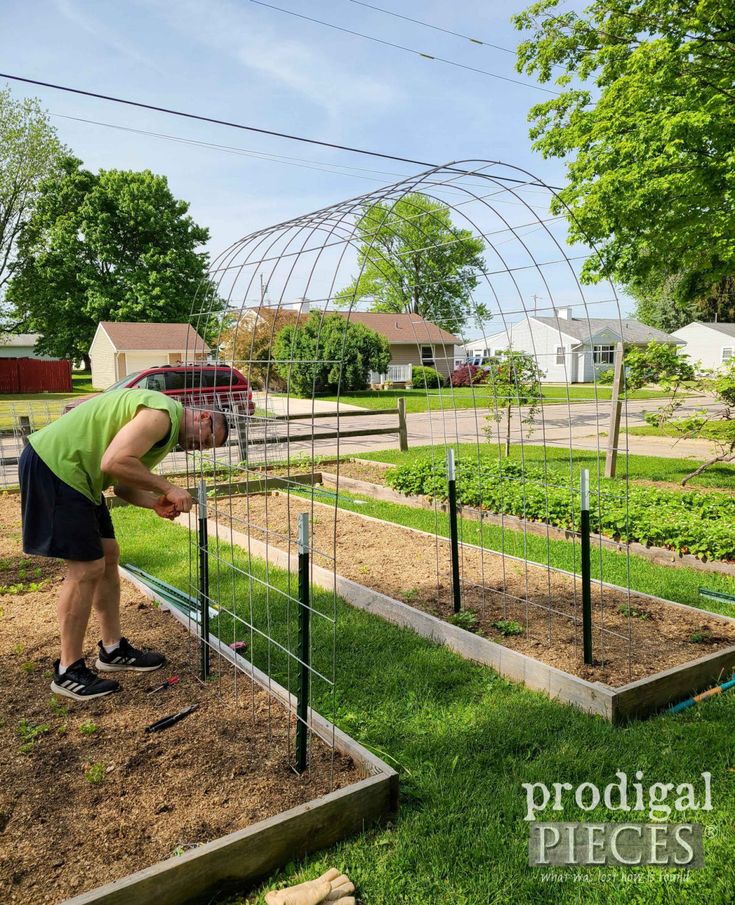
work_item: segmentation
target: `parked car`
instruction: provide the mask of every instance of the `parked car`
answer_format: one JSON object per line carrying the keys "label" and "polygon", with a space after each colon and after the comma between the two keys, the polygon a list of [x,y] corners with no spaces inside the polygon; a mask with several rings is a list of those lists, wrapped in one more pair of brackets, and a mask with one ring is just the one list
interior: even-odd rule
{"label": "parked car", "polygon": [[[210,407],[225,411],[233,410],[237,406],[247,409],[249,416],[255,412],[255,404],[249,382],[238,370],[227,365],[203,363],[205,364],[170,365],[151,367],[128,375],[107,388],[105,392],[125,388],[139,388],[159,391],[189,406]],[[64,408],[65,413],[93,396],[88,395],[70,400]]]}

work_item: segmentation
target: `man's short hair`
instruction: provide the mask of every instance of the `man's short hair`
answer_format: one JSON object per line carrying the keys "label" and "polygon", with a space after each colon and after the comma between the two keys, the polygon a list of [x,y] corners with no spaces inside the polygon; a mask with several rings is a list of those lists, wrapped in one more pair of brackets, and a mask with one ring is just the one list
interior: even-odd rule
{"label": "man's short hair", "polygon": [[212,419],[215,432],[217,433],[221,431],[223,435],[221,443],[216,444],[219,446],[224,446],[227,441],[229,433],[229,426],[228,421],[224,413],[220,412],[212,412]]}

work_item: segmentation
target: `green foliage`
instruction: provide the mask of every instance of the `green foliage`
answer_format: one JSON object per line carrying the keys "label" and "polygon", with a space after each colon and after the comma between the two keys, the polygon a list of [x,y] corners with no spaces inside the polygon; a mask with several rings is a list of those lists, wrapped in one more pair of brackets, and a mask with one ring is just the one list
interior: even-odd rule
{"label": "green foliage", "polygon": [[651,618],[650,613],[644,610],[628,605],[623,604],[618,609],[619,613],[625,617],[634,618],[638,618],[643,620],[647,620]]}
{"label": "green foliage", "polygon": [[173,197],[165,177],[146,171],[100,171],[97,175],[81,168],[81,161],[69,156],[62,161],[63,174],[42,181],[36,208],[18,240],[18,257],[8,289],[8,299],[25,328],[43,333],[38,351],[78,359],[86,357],[99,320],[188,322],[195,297],[204,308],[214,296],[214,287],[206,279],[208,256],[195,250],[209,239],[208,230],[195,224],[188,214],[188,204]]}
{"label": "green foliage", "polygon": [[484,243],[468,230],[453,226],[448,206],[419,193],[412,193],[392,203],[377,202],[365,208],[356,228],[360,244],[358,252],[359,276],[347,287],[338,293],[335,303],[351,307],[363,300],[368,300],[372,311],[417,314],[452,333],[458,333],[471,317],[486,321],[489,315],[486,307],[472,302],[472,293],[478,284],[478,274],[483,266]]}
{"label": "green foliage", "polygon": [[17,731],[22,743],[20,749],[22,753],[30,753],[38,740],[41,736],[49,732],[49,724],[35,724],[25,718],[20,720]]}
{"label": "green foliage", "polygon": [[99,726],[92,721],[94,720],[88,719],[81,723],[79,727],[79,731],[84,735],[88,737],[96,734],[99,730]]}
{"label": "green foliage", "polygon": [[[680,553],[690,553],[702,559],[735,560],[735,498],[731,494],[671,491],[631,485],[626,495],[615,481],[602,479],[598,485],[599,502],[593,502],[590,514],[591,529],[616,540],[670,548]],[[457,499],[460,504],[546,523],[559,528],[579,531],[578,501],[560,476],[557,483],[543,468],[506,460],[501,463],[460,458],[457,464]],[[386,475],[386,483],[403,494],[422,494],[441,500],[448,498],[445,464],[424,461],[391,469]]]}
{"label": "green foliage", "polygon": [[430,389],[441,388],[446,384],[444,378],[436,369],[426,366],[414,366],[412,370],[412,383],[414,388],[423,389]]}
{"label": "green foliage", "polygon": [[89,783],[95,785],[100,784],[104,781],[107,771],[104,763],[100,762],[96,762],[85,767],[85,777]]}
{"label": "green foliage", "polygon": [[[505,416],[506,433],[505,440],[506,456],[510,450],[511,416],[513,407],[522,408],[522,421],[532,429],[543,398],[543,394],[541,380],[543,376],[534,356],[525,352],[505,349],[493,358],[487,368],[487,375],[484,382],[489,389],[491,414],[486,418],[490,422],[500,423]],[[484,429],[488,439],[492,441],[494,431],[491,423]]]}
{"label": "green foliage", "polygon": [[462,609],[458,612],[453,614],[449,619],[451,623],[468,631],[474,632],[477,627],[477,620],[478,618],[476,612],[470,609]]}
{"label": "green foliage", "polygon": [[18,237],[31,215],[38,195],[39,185],[56,171],[64,149],[60,143],[46,113],[35,98],[14,101],[10,89],[0,89],[0,300],[3,295],[14,262]]}
{"label": "green foliage", "polygon": [[666,287],[683,302],[729,290],[725,284],[735,270],[733,171],[735,139],[732,86],[735,81],[735,55],[732,51],[732,7],[723,1],[684,3],[665,0],[595,0],[582,12],[560,9],[559,0],[539,0],[513,19],[518,29],[529,33],[518,49],[518,69],[559,87],[561,94],[530,109],[531,136],[543,156],[565,158],[568,182],[551,207],[568,218],[570,242],[594,243],[598,252],[583,265],[584,279],[593,281],[609,274],[643,294],[673,278],[678,285]]}
{"label": "green foliage", "polygon": [[[659,384],[669,391],[683,387],[695,378],[695,372],[688,356],[677,351],[676,347],[667,344],[650,341],[646,347],[631,346],[626,349],[624,357],[625,373],[625,390],[629,392],[654,384]],[[609,369],[601,373],[599,380],[604,383],[611,383],[614,376],[614,369]]]}
{"label": "green foliage", "polygon": [[374,331],[339,314],[326,315],[314,310],[308,318],[297,324],[289,324],[282,328],[276,336],[272,352],[275,369],[288,385],[289,392],[305,397],[328,392],[343,392],[366,388],[370,370],[385,372],[390,362],[390,347],[387,339]]}
{"label": "green foliage", "polygon": [[493,622],[492,626],[504,636],[515,636],[523,634],[524,630],[520,623],[514,620],[499,619]]}

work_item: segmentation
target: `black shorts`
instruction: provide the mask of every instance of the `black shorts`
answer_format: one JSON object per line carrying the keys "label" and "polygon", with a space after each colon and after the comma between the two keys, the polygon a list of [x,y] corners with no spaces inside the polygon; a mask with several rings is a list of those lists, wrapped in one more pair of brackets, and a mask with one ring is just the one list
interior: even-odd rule
{"label": "black shorts", "polygon": [[104,501],[96,504],[57,477],[29,444],[23,451],[19,461],[19,477],[21,490],[23,549],[24,553],[77,561],[92,561],[103,557],[102,538],[114,539],[115,535],[110,513]]}

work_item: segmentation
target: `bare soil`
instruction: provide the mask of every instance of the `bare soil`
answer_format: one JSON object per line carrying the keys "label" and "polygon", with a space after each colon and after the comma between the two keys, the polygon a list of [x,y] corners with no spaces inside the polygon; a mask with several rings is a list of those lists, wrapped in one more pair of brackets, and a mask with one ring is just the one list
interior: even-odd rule
{"label": "bare soil", "polygon": [[[0,669],[3,680],[0,714],[0,902],[28,905],[56,902],[120,877],[357,781],[361,777],[354,763],[312,738],[309,772],[300,777],[291,770],[288,759],[288,717],[281,707],[239,673],[236,690],[228,669],[204,686],[191,672],[198,652],[185,628],[124,582],[122,608],[124,630],[137,645],[165,651],[169,664],[152,674],[120,673],[121,692],[88,704],[53,696],[49,687],[58,644],[55,605],[59,582],[59,563],[20,555],[19,497],[4,495],[0,497],[0,517],[5,528],[0,543],[0,555],[26,587],[35,568],[42,568],[41,589],[0,595]],[[195,703],[200,707],[185,720],[159,733],[144,734],[146,725]],[[174,674],[181,680],[174,688],[148,696],[146,692]],[[85,649],[88,663],[95,658],[97,635],[92,625]],[[215,657],[213,672],[223,667]]]}
{"label": "bare soil", "polygon": [[[601,681],[614,688],[735,644],[735,624],[709,613],[684,609],[673,604],[593,584],[593,666],[586,666],[582,659],[581,580],[532,563],[514,560],[494,552],[461,546],[462,606],[475,614],[474,632],[590,681]],[[378,522],[328,505],[314,504],[312,526],[315,564],[332,569],[334,556],[338,574],[443,619],[452,620],[453,610],[449,541],[386,522]],[[249,517],[252,536],[265,541],[265,532],[256,526],[268,526],[270,544],[285,547],[283,536],[297,537],[297,513],[311,509],[311,504],[301,497],[272,494],[267,498],[267,519],[265,495],[231,499],[237,530],[246,531]],[[220,509],[219,519],[225,522],[230,503]],[[507,634],[509,628],[520,633]]]}

